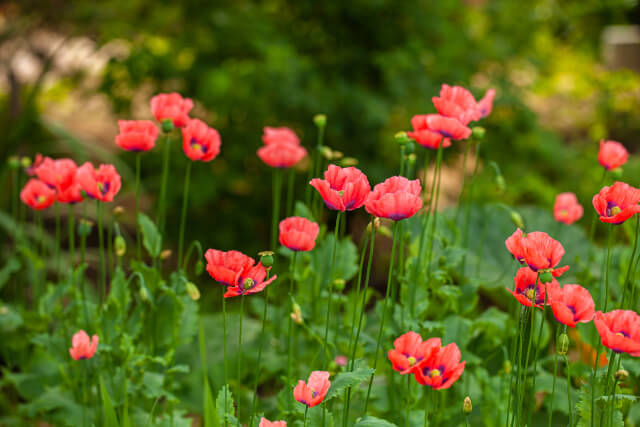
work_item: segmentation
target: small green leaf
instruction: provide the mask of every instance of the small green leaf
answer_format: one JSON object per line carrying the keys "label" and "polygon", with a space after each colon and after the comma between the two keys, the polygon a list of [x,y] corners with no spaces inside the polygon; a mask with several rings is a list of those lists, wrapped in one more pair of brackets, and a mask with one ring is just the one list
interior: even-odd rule
{"label": "small green leaf", "polygon": [[375,372],[375,369],[366,367],[368,368],[360,368],[350,372],[345,372],[337,375],[331,382],[331,386],[324,400],[325,402],[337,396],[347,388],[356,386],[368,378]]}
{"label": "small green leaf", "polygon": [[105,427],[119,427],[117,416],[110,396],[105,386],[102,376],[100,376],[99,379],[100,390],[102,398],[103,409],[104,419],[104,423]]}
{"label": "small green leaf", "polygon": [[237,421],[234,415],[234,404],[233,397],[228,385],[226,383],[220,390],[217,397],[216,402],[216,409],[219,420],[226,420],[227,423],[236,424]]}
{"label": "small green leaf", "polygon": [[204,389],[204,406],[203,411],[204,423],[204,427],[220,427],[220,421],[217,413],[209,383],[207,378],[205,378],[203,387]]}
{"label": "small green leaf", "polygon": [[354,427],[396,427],[396,425],[388,421],[371,416],[365,416],[357,421]]}
{"label": "small green leaf", "polygon": [[138,213],[138,223],[143,235],[143,245],[151,257],[155,258],[159,256],[162,248],[162,237],[159,233],[157,227],[149,217],[142,213]]}

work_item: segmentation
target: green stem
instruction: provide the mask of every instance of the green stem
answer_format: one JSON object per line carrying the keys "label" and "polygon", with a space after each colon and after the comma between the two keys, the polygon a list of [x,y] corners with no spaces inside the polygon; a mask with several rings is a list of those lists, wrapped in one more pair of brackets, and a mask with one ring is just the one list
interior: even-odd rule
{"label": "green stem", "polygon": [[554,354],[554,368],[553,381],[549,413],[548,426],[551,427],[552,423],[554,398],[556,386],[557,366],[558,366],[557,359],[558,351],[558,347],[559,327],[556,327],[555,341],[556,347]]}
{"label": "green stem", "polygon": [[74,215],[73,204],[68,204],[68,243],[70,256],[71,272],[71,277],[73,277],[73,273],[75,265],[75,219]]}
{"label": "green stem", "polygon": [[324,355],[323,368],[327,367],[329,361],[327,356],[328,340],[328,333],[330,324],[332,300],[333,300],[333,288],[335,265],[335,260],[337,248],[337,244],[339,239],[338,234],[340,226],[340,223],[343,213],[339,211],[336,218],[336,222],[334,232],[334,237],[330,271],[328,289],[328,299],[327,308],[325,329],[323,343],[323,351]]}
{"label": "green stem", "polygon": [[295,176],[295,167],[289,168],[289,173],[287,187],[287,191],[285,211],[287,216],[291,216],[293,211],[293,198],[294,194]]}
{"label": "green stem", "polygon": [[411,386],[411,375],[407,375],[407,391],[406,395],[407,401],[405,409],[405,426],[408,427],[410,426],[409,422],[410,406]]}
{"label": "green stem", "polygon": [[433,243],[437,228],[438,204],[440,188],[440,180],[442,163],[443,149],[442,145],[439,146],[437,156],[436,165],[431,193],[430,203],[431,211],[430,218],[431,232],[429,236],[426,265],[427,271],[427,279],[429,278],[431,269],[431,264],[433,249]]}
{"label": "green stem", "polygon": [[[545,318],[547,303],[547,299],[546,284],[547,283],[543,284],[545,292],[545,297],[543,303],[541,319],[539,328],[538,333],[538,337],[536,341],[536,346],[533,353],[534,361],[534,369],[532,381],[532,387],[533,393],[535,393],[537,374],[538,352],[542,336],[542,334]],[[531,425],[532,414],[534,409],[534,405],[532,405],[530,409],[528,421],[527,425]]]}
{"label": "green stem", "polygon": [[60,220],[59,203],[55,203],[55,225],[56,229],[55,230],[56,246],[55,251],[56,273],[56,277],[60,274],[60,263],[61,241],[61,227]]}
{"label": "green stem", "polygon": [[83,360],[84,361],[80,361],[83,367],[83,376],[81,380],[82,384],[83,396],[83,404],[82,413],[83,427],[86,427],[87,423],[86,422],[86,409],[88,404],[87,399],[87,387],[86,385],[88,381],[87,374],[87,370],[85,361]]}
{"label": "green stem", "polygon": [[469,153],[472,142],[472,138],[466,141],[463,159],[462,168],[462,179],[461,190],[458,199],[455,216],[456,222],[457,221],[464,196],[466,180],[466,166]]}
{"label": "green stem", "polygon": [[[227,336],[226,325],[227,321],[226,306],[225,289],[223,286],[222,291],[222,299],[223,321],[223,379],[225,387],[228,383],[227,370]],[[227,408],[227,394],[225,391],[224,396],[224,408]],[[225,414],[224,426],[227,426],[226,416]]]}
{"label": "green stem", "polygon": [[303,423],[303,427],[306,427],[307,425],[307,414],[309,407],[307,406],[305,406],[305,409]]}
{"label": "green stem", "polygon": [[[386,292],[377,340],[376,349],[374,356],[373,369],[376,370],[377,363],[384,327],[388,306],[390,299],[391,289],[393,285],[393,268],[397,243],[399,234],[397,230],[398,226],[398,222],[394,222],[393,235],[393,240],[387,282]],[[364,408],[364,412],[366,415],[375,372],[371,376],[369,381],[365,403]]]}
{"label": "green stem", "polygon": [[[594,211],[591,224],[589,231],[589,238],[590,246],[588,247],[592,248],[594,240],[597,221],[599,217],[598,213]],[[598,188],[602,188],[605,182],[607,175],[607,169],[603,168],[603,174],[599,185]],[[591,248],[590,250],[589,257],[590,259],[591,253]]]}
{"label": "green stem", "polygon": [[[427,233],[429,214],[428,216],[426,208],[423,212],[421,230],[419,241],[419,247],[417,255],[413,261],[413,279],[414,283],[418,281],[421,266],[424,255],[424,249],[425,237]],[[427,186],[427,176],[429,164],[431,158],[430,151],[427,151],[425,155],[423,187],[426,194]],[[415,317],[415,306],[417,286],[411,286],[410,313],[412,317]],[[434,175],[434,185],[435,183],[435,173]]]}
{"label": "green stem", "polygon": [[[467,249],[468,243],[469,226],[470,220],[471,209],[471,205],[473,201],[473,194],[475,186],[476,177],[479,165],[480,141],[477,141],[475,148],[475,162],[473,171],[470,179],[467,200],[465,208],[465,221],[463,229],[463,248]],[[461,270],[461,274],[464,274],[464,272],[466,261],[466,255],[468,251],[464,251],[463,254]]]}
{"label": "green stem", "polygon": [[[608,365],[606,377],[604,385],[604,391],[603,396],[609,396],[609,384],[611,377],[612,369],[615,364],[615,360],[617,355],[612,349],[609,356],[609,365]],[[604,417],[607,410],[606,406],[601,410],[600,415],[599,424],[597,425],[603,426]],[[611,408],[612,412],[614,409],[612,406]],[[615,388],[614,391],[615,394]]]}
{"label": "green stem", "polygon": [[[253,421],[256,410],[258,389],[259,381],[261,370],[261,363],[263,346],[266,327],[267,318],[268,300],[268,295],[269,287],[264,289],[264,305],[262,319],[262,324],[258,350],[257,363],[254,386],[254,391],[252,401],[252,410],[250,419],[249,426],[253,426]],[[267,276],[266,281],[269,277],[270,270],[267,270]]]}
{"label": "green stem", "polygon": [[242,336],[243,328],[244,306],[244,295],[240,295],[240,311],[239,326],[238,343],[237,366],[237,381],[238,381],[236,409],[237,411],[238,426],[241,426],[240,419],[241,388],[242,380],[241,372],[242,362]]}
{"label": "green stem", "polygon": [[[293,383],[292,371],[293,349],[292,341],[293,329],[293,320],[291,316],[294,310],[294,302],[293,298],[294,290],[294,279],[295,265],[297,252],[294,250],[289,269],[289,291],[288,295],[289,299],[290,314],[288,317],[287,351],[288,355],[287,362],[287,387],[291,387]],[[289,392],[288,405],[288,412],[291,413],[293,401],[292,394]]]}
{"label": "green stem", "polygon": [[104,251],[104,241],[102,225],[102,203],[97,199],[97,224],[99,236],[99,245],[100,267],[100,279],[99,283],[100,287],[100,304],[102,305],[105,300],[106,278],[106,269]]}
{"label": "green stem", "polygon": [[612,233],[612,225],[609,225],[607,232],[607,247],[606,254],[605,277],[605,292],[602,298],[603,300],[602,304],[604,308],[603,307],[603,312],[607,312],[607,305],[609,297],[609,275],[610,253],[611,241]]}
{"label": "green stem", "polygon": [[434,390],[432,389],[426,389],[425,392],[427,401],[425,406],[424,415],[424,427],[428,426],[429,413],[429,409],[431,405],[434,392]]}
{"label": "green stem", "polygon": [[612,399],[609,424],[607,424],[611,427],[613,427],[613,423],[614,415],[616,407],[616,396],[617,396],[615,391],[617,386],[617,379],[614,380],[613,389],[611,395],[611,401]]}
{"label": "green stem", "polygon": [[570,366],[569,362],[568,357],[567,355],[564,355],[565,362],[566,366],[567,382],[567,394],[569,410],[569,416],[570,420],[569,427],[573,427],[573,408],[571,396],[571,381]]}
{"label": "green stem", "polygon": [[273,184],[272,198],[273,196],[272,205],[273,208],[272,215],[271,238],[270,247],[271,250],[275,250],[276,248],[280,210],[280,203],[282,187],[282,171],[279,169],[274,169],[274,173],[272,182]]}
{"label": "green stem", "polygon": [[181,220],[179,232],[179,239],[178,262],[178,268],[181,270],[182,266],[185,224],[186,222],[188,202],[190,180],[192,164],[194,162],[188,161],[186,169],[184,183],[183,197],[183,201],[181,215]]}
{"label": "green stem", "polygon": [[[631,276],[632,266],[634,265],[634,261],[638,244],[639,235],[640,227],[640,215],[635,215],[636,219],[635,235],[633,247],[632,252],[626,274],[625,279],[623,286],[623,294],[620,308],[623,309],[625,308],[625,303],[627,292],[627,288],[632,285],[630,280]],[[632,305],[631,309],[635,308]],[[636,292],[632,292],[632,296],[633,294]]]}
{"label": "green stem", "polygon": [[135,220],[137,252],[137,258],[140,262],[142,255],[141,248],[141,244],[140,229],[138,225],[138,220],[140,201],[140,185],[141,163],[141,153],[136,153],[136,172],[135,191],[136,195],[135,206]]}
{"label": "green stem", "polygon": [[[87,305],[86,286],[86,269],[81,276],[80,289],[85,319],[85,328],[90,329],[88,309]],[[80,266],[84,267],[85,262],[86,244],[86,233],[82,233],[80,241]],[[82,219],[86,220],[86,201],[83,205]]]}
{"label": "green stem", "polygon": [[169,169],[170,151],[170,138],[169,133],[165,133],[165,141],[163,149],[163,167],[162,171],[160,195],[158,206],[158,225],[161,235],[164,231],[166,207],[167,186]]}

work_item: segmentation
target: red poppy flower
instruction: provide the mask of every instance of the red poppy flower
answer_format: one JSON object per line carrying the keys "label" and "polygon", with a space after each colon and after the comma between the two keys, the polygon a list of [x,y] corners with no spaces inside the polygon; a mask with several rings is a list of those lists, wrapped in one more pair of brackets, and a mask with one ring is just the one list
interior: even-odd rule
{"label": "red poppy flower", "polygon": [[224,297],[227,298],[243,295],[248,295],[260,292],[276,279],[276,274],[267,280],[265,280],[268,270],[265,266],[259,263],[251,268],[240,276],[234,285],[228,286]]}
{"label": "red poppy flower", "polygon": [[[513,290],[506,288],[521,304],[530,307],[533,305],[538,308],[542,308],[545,302],[545,285],[541,283],[538,277],[538,274],[526,267],[523,267],[518,270],[514,279],[515,286],[515,290]],[[546,286],[559,286],[558,282],[554,279]]]}
{"label": "red poppy flower", "polygon": [[583,207],[579,203],[575,194],[570,192],[564,192],[566,193],[561,193],[556,196],[555,202],[553,210],[555,220],[562,223],[568,224],[568,225],[573,223],[581,218],[583,214]]}
{"label": "red poppy flower", "polygon": [[116,135],[115,141],[118,146],[126,150],[136,152],[153,150],[159,132],[157,127],[152,121],[146,120],[119,120],[118,123],[120,130],[120,134]]}
{"label": "red poppy flower", "polygon": [[300,141],[298,137],[294,131],[289,128],[285,127],[263,127],[263,133],[262,140],[265,145],[269,145],[273,143],[287,143],[295,145],[299,145]]}
{"label": "red poppy flower", "polygon": [[57,191],[57,201],[63,203],[75,203],[83,200],[81,190],[76,178],[77,166],[73,160],[67,158],[63,159],[54,160],[46,156],[33,171],[35,175],[49,186]]}
{"label": "red poppy flower", "polygon": [[295,165],[307,155],[307,152],[305,148],[299,145],[288,142],[271,142],[268,144],[263,146],[257,150],[257,154],[263,162],[269,166],[277,168],[289,168]]}
{"label": "red poppy flower", "polygon": [[577,323],[583,323],[590,322],[594,316],[594,301],[588,290],[581,286],[576,284],[565,284],[561,289],[559,284],[552,283],[547,285],[548,301],[552,308],[555,318],[561,323],[570,327],[575,327]]}
{"label": "red poppy flower", "polygon": [[417,143],[426,148],[433,149],[438,149],[441,143],[444,149],[452,145],[450,138],[444,136],[440,133],[430,130],[427,124],[426,115],[414,115],[411,121],[414,131],[406,132],[409,137],[414,139]]}
{"label": "red poppy flower", "polygon": [[217,130],[209,127],[205,123],[198,119],[192,119],[182,128],[183,144],[183,150],[186,156],[192,160],[197,161],[207,162],[215,159],[220,152],[221,141],[220,136]]}
{"label": "red poppy flower", "polygon": [[205,258],[207,262],[206,270],[213,279],[227,286],[232,286],[238,283],[239,278],[248,272],[254,266],[255,260],[238,251],[233,250],[225,252],[213,249],[208,249],[205,254]]}
{"label": "red poppy flower", "polygon": [[189,120],[188,114],[193,107],[193,101],[188,98],[183,98],[180,94],[173,92],[175,93],[163,94],[158,94],[151,99],[151,110],[153,115],[158,122],[161,122],[166,119],[171,120],[176,127],[182,127],[186,126]]}
{"label": "red poppy flower", "polygon": [[454,118],[464,125],[466,125],[471,121],[477,120],[482,117],[474,96],[466,89],[459,86],[451,86],[443,84],[440,91],[440,97],[433,97],[432,100],[439,113],[443,116]]}
{"label": "red poppy flower", "polygon": [[616,141],[608,141],[600,140],[600,148],[598,156],[598,161],[605,169],[610,170],[615,169],[625,164],[627,161],[629,154],[628,152],[622,144]]}
{"label": "red poppy flower", "polygon": [[388,351],[388,357],[392,364],[394,370],[398,371],[403,375],[412,373],[417,369],[419,364],[425,359],[431,357],[434,352],[438,352],[441,346],[441,342],[440,338],[432,338],[423,342],[421,337],[417,332],[410,331],[397,338],[394,342],[394,349]]}
{"label": "red poppy flower", "polygon": [[330,164],[324,174],[324,179],[315,178],[310,181],[310,185],[314,187],[320,194],[329,209],[342,211],[359,209],[364,204],[371,190],[368,180],[365,174],[355,167],[350,167],[342,168],[336,165]]}
{"label": "red poppy flower", "polygon": [[525,257],[525,261],[529,267],[534,271],[551,271],[554,277],[558,277],[568,270],[569,266],[555,268],[560,261],[565,252],[561,243],[550,237],[547,233],[541,232],[532,232],[527,234],[524,239]]}
{"label": "red poppy flower", "polygon": [[114,196],[118,193],[121,187],[121,178],[112,164],[103,164],[96,170],[91,163],[87,162],[80,167],[77,172],[76,178],[80,186],[89,197],[105,202],[109,202],[113,201]]}
{"label": "red poppy flower", "polygon": [[640,316],[632,310],[614,310],[604,314],[600,311],[596,312],[594,322],[604,346],[618,353],[624,352],[636,357],[640,357]]}
{"label": "red poppy flower", "polygon": [[623,182],[616,182],[611,186],[604,186],[601,191],[593,197],[592,202],[595,209],[600,216],[600,221],[613,224],[621,224],[634,215],[640,212],[640,189],[635,188]]}
{"label": "red poppy flower", "polygon": [[72,348],[69,349],[69,353],[74,360],[80,360],[89,359],[94,356],[97,349],[99,339],[97,335],[93,335],[91,340],[84,330],[81,330],[72,336]]}
{"label": "red poppy flower", "polygon": [[319,231],[319,227],[317,223],[302,217],[290,217],[283,220],[279,223],[279,240],[282,245],[294,251],[309,251],[314,248]]}
{"label": "red poppy flower", "polygon": [[480,112],[480,118],[484,118],[488,116],[492,111],[494,97],[495,99],[496,91],[493,89],[489,89],[485,94],[483,98],[478,102],[477,106]]}
{"label": "red poppy flower", "polygon": [[43,182],[37,179],[30,179],[28,181],[20,193],[20,198],[23,203],[36,210],[42,210],[51,206],[56,200],[56,191]]}
{"label": "red poppy flower", "polygon": [[272,422],[263,417],[262,417],[259,424],[259,427],[286,427],[287,425],[285,421],[274,421]]}
{"label": "red poppy flower", "polygon": [[435,390],[448,388],[457,381],[464,371],[466,361],[460,362],[461,356],[460,350],[454,342],[441,348],[437,351],[433,352],[431,356],[423,360],[414,372],[415,379],[421,384],[430,386]]}
{"label": "red poppy flower", "polygon": [[517,261],[524,264],[525,251],[524,246],[524,241],[523,232],[519,227],[510,237],[506,239],[505,244],[508,250]]}
{"label": "red poppy flower", "polygon": [[368,197],[365,206],[366,211],[377,217],[387,218],[398,221],[408,218],[412,216],[419,211],[423,204],[423,202],[420,196],[421,190],[420,181],[416,179],[411,181],[404,177],[400,176],[394,176],[375,186],[373,190]]}
{"label": "red poppy flower", "polygon": [[331,384],[329,380],[330,375],[329,372],[323,371],[313,371],[310,375],[307,383],[301,380],[298,381],[298,383],[293,392],[295,400],[311,408],[321,403],[329,390]]}

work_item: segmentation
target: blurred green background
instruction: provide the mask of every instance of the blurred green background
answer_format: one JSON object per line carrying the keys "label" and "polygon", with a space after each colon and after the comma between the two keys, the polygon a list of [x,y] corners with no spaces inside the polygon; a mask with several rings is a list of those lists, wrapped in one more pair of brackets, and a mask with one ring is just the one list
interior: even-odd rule
{"label": "blurred green background", "polygon": [[[291,126],[309,150],[317,144],[312,115],[324,112],[328,117],[326,144],[356,159],[373,184],[398,172],[399,150],[392,137],[396,131],[408,129],[412,115],[434,111],[430,98],[438,93],[441,83],[464,85],[479,98],[491,86],[498,91],[493,114],[482,122],[488,132],[481,151],[483,165],[477,197],[482,201],[502,201],[509,204],[535,204],[550,208],[558,191],[575,191],[587,213],[601,173],[596,157],[600,138],[620,140],[632,153],[638,151],[640,130],[640,74],[624,61],[634,57],[616,50],[622,43],[639,57],[640,41],[636,38],[640,12],[638,0],[535,0],[528,2],[505,0],[428,1],[356,0],[349,2],[219,0],[162,3],[145,0],[63,1],[20,0],[0,3],[0,131],[3,136],[2,159],[14,154],[31,156],[39,152],[49,156],[116,163],[125,184],[115,203],[127,206],[130,226],[133,222],[133,154],[119,151],[114,142],[118,118],[150,119],[149,100],[155,92],[178,91],[197,103],[192,113],[220,131],[223,143],[221,155],[212,162],[194,167],[187,238],[199,238],[206,247],[236,248],[252,254],[268,246],[271,170],[256,157],[263,126]],[[185,158],[176,142],[171,162],[169,232],[177,236]],[[143,174],[146,193],[143,205],[150,210],[158,193],[161,157],[157,150],[144,155]],[[459,192],[461,144],[455,145],[444,156],[451,170],[443,179],[453,201]],[[624,180],[637,187],[640,163],[634,156],[624,168]],[[500,168],[508,186],[501,194],[495,184],[495,169],[487,166],[493,160]],[[301,196],[308,172],[300,170],[296,184]],[[3,189],[10,186],[4,160]],[[620,25],[611,37],[604,37],[611,25]],[[6,190],[0,197],[7,208],[10,193]],[[417,148],[419,166],[425,150]],[[590,213],[580,223],[588,224]]]}

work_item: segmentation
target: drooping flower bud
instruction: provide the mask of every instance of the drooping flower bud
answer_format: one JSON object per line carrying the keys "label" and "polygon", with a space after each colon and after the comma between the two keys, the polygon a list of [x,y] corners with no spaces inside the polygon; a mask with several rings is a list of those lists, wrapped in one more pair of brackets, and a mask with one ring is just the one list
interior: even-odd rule
{"label": "drooping flower bud", "polygon": [[147,290],[145,287],[141,287],[139,292],[140,298],[144,301],[148,301],[149,299],[149,295]]}
{"label": "drooping flower bud", "polygon": [[313,117],[313,121],[315,125],[319,128],[323,128],[326,126],[327,118],[325,114],[317,114]]}
{"label": "drooping flower bud", "polygon": [[192,282],[187,282],[185,286],[186,286],[186,290],[188,294],[193,301],[197,301],[200,297],[200,292],[196,285]]}
{"label": "drooping flower bud", "polygon": [[293,321],[297,324],[302,325],[304,322],[302,317],[301,308],[298,303],[294,303],[293,306],[293,311],[290,315]]}
{"label": "drooping flower bud", "polygon": [[558,343],[558,347],[557,351],[559,355],[565,355],[568,353],[569,343],[569,339],[568,334],[564,333],[560,335]]}
{"label": "drooping flower bud", "polygon": [[497,188],[500,193],[504,192],[506,189],[506,183],[504,177],[501,175],[497,175],[495,179],[496,184]]}
{"label": "drooping flower bud", "polygon": [[463,405],[463,412],[466,414],[468,414],[472,412],[472,404],[471,400],[469,396],[467,396],[464,398]]}
{"label": "drooping flower bud", "polygon": [[327,160],[332,160],[333,153],[330,147],[326,146],[322,146],[318,148],[323,157]]}
{"label": "drooping flower bud", "polygon": [[510,216],[511,221],[512,221],[515,226],[521,229],[525,229],[524,224],[522,217],[519,213],[515,211],[511,211]]}
{"label": "drooping flower bud", "polygon": [[122,257],[125,255],[126,251],[127,248],[125,239],[120,235],[117,235],[114,240],[114,244],[115,252],[118,257]]}
{"label": "drooping flower bud", "polygon": [[204,262],[200,260],[198,260],[195,265],[195,274],[198,275],[202,274],[204,270]]}
{"label": "drooping flower bud", "polygon": [[332,151],[332,159],[330,160],[339,160],[343,158],[344,156],[344,154],[342,152],[338,151]]}

